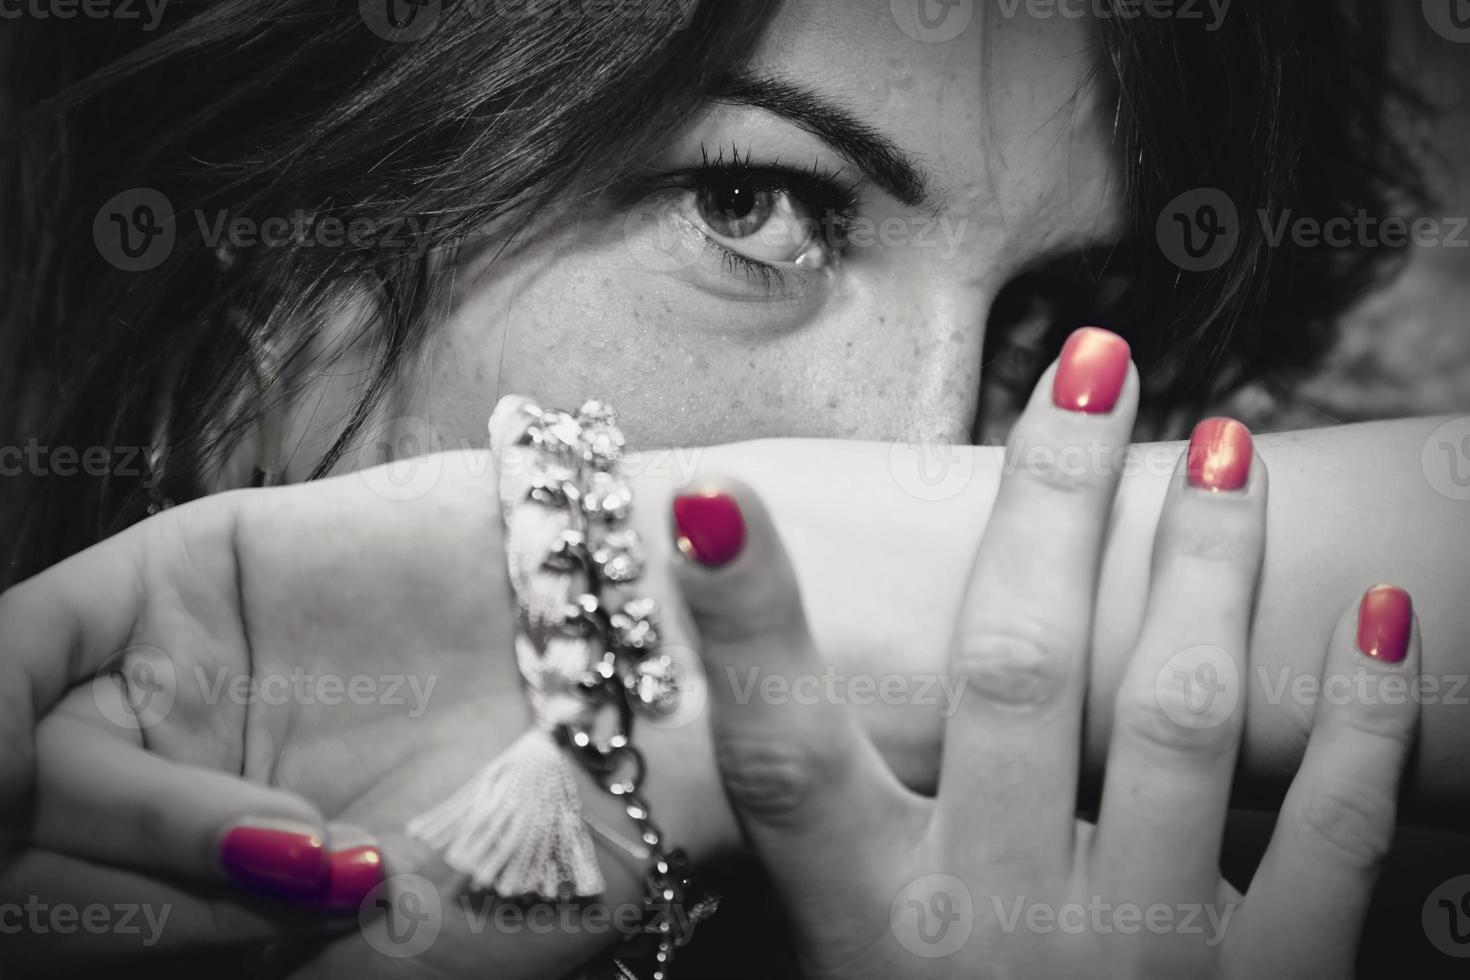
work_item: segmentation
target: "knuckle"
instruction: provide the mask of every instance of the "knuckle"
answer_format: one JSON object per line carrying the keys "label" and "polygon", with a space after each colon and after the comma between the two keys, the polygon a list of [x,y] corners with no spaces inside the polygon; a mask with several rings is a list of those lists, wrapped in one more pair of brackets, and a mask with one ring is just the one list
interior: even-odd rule
{"label": "knuckle", "polygon": [[1360,870],[1373,870],[1381,865],[1391,848],[1395,825],[1395,804],[1387,795],[1362,786],[1346,786],[1310,793],[1295,814],[1295,830],[1306,837],[1321,842],[1339,859]]}
{"label": "knuckle", "polygon": [[[1384,681],[1403,680],[1402,675],[1378,674],[1365,670],[1356,678],[1346,678],[1341,675],[1329,676],[1324,684],[1324,697],[1332,705],[1335,696],[1336,703],[1334,721],[1344,729],[1389,752],[1390,757],[1404,757],[1413,744],[1418,716],[1418,704],[1405,684],[1401,689],[1388,685]],[[1334,693],[1333,680],[1344,680]],[[1364,683],[1349,683],[1360,678]]]}
{"label": "knuckle", "polygon": [[801,629],[804,621],[800,607],[790,598],[758,596],[750,593],[717,598],[701,607],[698,618],[700,635],[707,641],[727,642],[762,636],[791,636]]}
{"label": "knuckle", "polygon": [[1040,491],[1066,497],[1099,493],[1110,490],[1116,478],[1116,468],[1112,463],[1112,453],[1095,451],[1101,448],[1064,444],[1059,435],[1054,442],[1029,444],[1023,439],[1012,442],[1007,450],[1006,466],[1009,473],[1013,473],[1026,483],[1026,492]]}
{"label": "knuckle", "polygon": [[1067,689],[1075,667],[1072,645],[1056,629],[1033,619],[992,618],[981,620],[965,628],[959,637],[953,657],[953,667],[968,689],[990,701],[1020,707],[1043,708],[1056,703]]}
{"label": "knuckle", "polygon": [[1120,688],[1115,704],[1114,724],[1117,736],[1129,740],[1158,761],[1178,760],[1190,764],[1202,764],[1223,758],[1235,749],[1241,734],[1242,724],[1237,712],[1223,701],[1199,698],[1198,694],[1182,684],[1159,684],[1150,677],[1146,682],[1132,681]]}
{"label": "knuckle", "polygon": [[827,758],[817,742],[794,738],[766,737],[736,737],[722,740],[716,749],[719,767],[727,789],[740,808],[762,821],[775,824],[796,819],[822,780],[832,771],[834,760]]}
{"label": "knuckle", "polygon": [[1253,511],[1225,513],[1218,507],[1205,512],[1202,507],[1182,505],[1167,525],[1161,542],[1164,553],[1178,560],[1187,560],[1210,566],[1254,566],[1262,549],[1262,522]]}

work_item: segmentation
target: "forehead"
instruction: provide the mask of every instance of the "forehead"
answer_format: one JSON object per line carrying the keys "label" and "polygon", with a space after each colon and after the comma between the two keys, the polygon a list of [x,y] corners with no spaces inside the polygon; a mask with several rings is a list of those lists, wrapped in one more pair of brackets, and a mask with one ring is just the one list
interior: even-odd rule
{"label": "forehead", "polygon": [[1096,126],[1101,108],[1093,77],[1098,55],[1094,22],[1089,17],[1028,15],[1026,4],[1001,4],[982,0],[785,0],[752,60],[751,71],[778,74],[845,106],[927,168],[942,191],[962,191],[984,178],[994,185],[1006,168],[1031,163],[1027,148],[1055,148],[1063,134],[1075,140],[1078,126]]}

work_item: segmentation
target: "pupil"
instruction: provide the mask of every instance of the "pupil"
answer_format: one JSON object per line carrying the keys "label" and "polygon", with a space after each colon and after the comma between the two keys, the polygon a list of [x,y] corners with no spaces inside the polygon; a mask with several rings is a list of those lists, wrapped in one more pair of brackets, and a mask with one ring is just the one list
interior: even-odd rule
{"label": "pupil", "polygon": [[728,218],[736,220],[743,219],[751,214],[756,205],[755,196],[748,187],[734,184],[729,184],[722,188],[718,198],[719,210]]}

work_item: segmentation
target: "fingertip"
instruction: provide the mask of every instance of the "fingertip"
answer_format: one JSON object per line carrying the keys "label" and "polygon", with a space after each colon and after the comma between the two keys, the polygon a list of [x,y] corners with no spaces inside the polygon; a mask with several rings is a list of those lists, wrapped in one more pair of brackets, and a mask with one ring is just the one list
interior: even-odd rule
{"label": "fingertip", "polygon": [[1052,405],[1064,411],[1092,415],[1108,415],[1113,413],[1126,393],[1127,383],[1133,371],[1130,346],[1121,336],[1103,328],[1085,325],[1073,332],[1064,344],[1053,373],[1050,388]]}
{"label": "fingertip", "polygon": [[787,644],[806,644],[806,627],[797,578],[772,520],[756,491],[738,480],[714,476],[690,486],[675,497],[671,505],[670,532],[681,557],[674,558],[675,575],[704,643],[702,654],[719,659],[727,654],[738,659],[751,654],[749,640],[774,640]]}
{"label": "fingertip", "polygon": [[1355,640],[1357,653],[1370,660],[1389,665],[1399,665],[1408,660],[1411,651],[1415,620],[1412,598],[1406,590],[1390,584],[1378,584],[1367,589],[1357,604]]}
{"label": "fingertip", "polygon": [[244,892],[278,900],[311,904],[324,896],[329,880],[329,854],[323,829],[311,823],[272,817],[245,816],[232,821],[221,830],[216,841],[216,865],[223,878]]}
{"label": "fingertip", "polygon": [[738,498],[730,489],[716,485],[708,485],[696,488],[690,488],[674,497],[671,507],[675,544],[681,554],[690,561],[709,569],[723,568],[736,560],[745,549],[748,533],[745,514]]}

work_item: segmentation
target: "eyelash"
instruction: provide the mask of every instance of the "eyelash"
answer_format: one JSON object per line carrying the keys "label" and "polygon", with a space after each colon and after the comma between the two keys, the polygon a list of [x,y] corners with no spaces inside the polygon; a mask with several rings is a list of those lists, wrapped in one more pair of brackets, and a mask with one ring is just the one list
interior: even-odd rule
{"label": "eyelash", "polygon": [[[760,191],[786,193],[809,214],[820,217],[831,215],[838,239],[831,245],[841,254],[843,236],[863,204],[858,195],[860,182],[842,179],[842,170],[833,171],[814,163],[810,167],[799,169],[783,166],[778,157],[769,164],[752,165],[749,153],[742,154],[738,147],[730,147],[728,160],[724,148],[712,158],[707,147],[701,145],[702,166],[666,175],[675,186],[698,193],[715,189],[721,184],[738,183]],[[733,275],[738,274],[768,290],[781,288],[786,283],[786,271],[777,265],[761,261],[735,251],[706,235],[705,242],[720,258],[725,269]]]}

